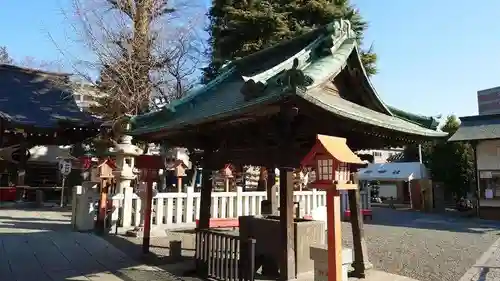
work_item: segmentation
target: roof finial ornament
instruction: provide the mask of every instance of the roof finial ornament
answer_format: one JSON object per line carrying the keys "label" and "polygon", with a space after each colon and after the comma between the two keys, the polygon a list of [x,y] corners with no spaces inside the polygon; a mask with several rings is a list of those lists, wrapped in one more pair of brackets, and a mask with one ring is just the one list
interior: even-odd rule
{"label": "roof finial ornament", "polygon": [[299,66],[299,62],[298,58],[294,58],[292,68],[286,71],[285,76],[285,86],[286,86],[295,93],[298,87],[304,87],[311,84],[312,82],[310,78],[305,75],[304,75],[303,71],[298,68]]}
{"label": "roof finial ornament", "polygon": [[352,30],[350,21],[348,20],[340,19],[342,20],[335,20],[334,24],[333,25],[333,34],[335,37],[346,36],[348,37],[346,38],[355,38],[356,36],[355,32]]}

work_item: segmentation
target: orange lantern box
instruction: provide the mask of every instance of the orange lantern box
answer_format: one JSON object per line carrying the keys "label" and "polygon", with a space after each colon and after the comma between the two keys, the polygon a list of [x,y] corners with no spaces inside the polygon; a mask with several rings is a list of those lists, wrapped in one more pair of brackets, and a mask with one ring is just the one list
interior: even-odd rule
{"label": "orange lantern box", "polygon": [[98,165],[92,168],[91,173],[91,181],[94,182],[99,182],[103,179],[110,179],[114,177],[113,175],[113,171],[117,168],[115,163],[111,158],[107,158],[103,160],[98,164]]}
{"label": "orange lantern box", "polygon": [[[327,215],[327,248],[328,250],[327,261],[318,261],[318,264],[324,264],[326,268],[328,281],[342,281],[342,249],[341,226],[340,199],[340,190],[351,190],[357,188],[357,183],[354,183],[350,175],[350,165],[358,165],[364,163],[348,146],[345,138],[322,135],[317,135],[316,143],[301,162],[302,166],[313,166],[316,170],[316,180],[310,184],[314,187],[327,191]],[[315,268],[317,262],[315,259]],[[311,247],[311,255],[313,252]]]}
{"label": "orange lantern box", "polygon": [[325,190],[329,189],[342,190],[356,189],[357,185],[351,177],[350,172],[351,165],[359,165],[364,163],[347,145],[345,138],[322,135],[317,135],[317,140],[314,146],[301,162],[302,166],[311,166],[316,168],[316,180],[311,183],[314,187]]}
{"label": "orange lantern box", "polygon": [[169,170],[173,170],[176,177],[182,177],[186,176],[186,171],[188,167],[184,162],[183,160],[174,160],[176,161],[168,162],[166,164],[166,169]]}

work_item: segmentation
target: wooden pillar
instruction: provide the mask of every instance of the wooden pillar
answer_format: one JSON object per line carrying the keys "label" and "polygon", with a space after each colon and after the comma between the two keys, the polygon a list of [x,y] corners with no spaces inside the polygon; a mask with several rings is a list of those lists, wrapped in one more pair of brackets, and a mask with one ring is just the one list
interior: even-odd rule
{"label": "wooden pillar", "polygon": [[203,167],[202,173],[201,194],[200,210],[199,219],[199,223],[198,227],[201,229],[205,229],[209,228],[209,222],[211,215],[211,195],[213,187],[212,180],[211,178],[212,174],[210,162],[212,157],[212,151],[208,149],[204,151],[202,167]]}
{"label": "wooden pillar", "polygon": [[293,183],[293,167],[289,167],[290,163],[290,155],[294,140],[293,127],[293,121],[298,113],[298,108],[286,104],[281,108],[280,115],[280,123],[278,129],[280,133],[280,162],[280,239],[282,246],[282,256],[280,264],[280,281],[296,279],[296,266],[294,222],[294,205],[293,194],[294,190]]}
{"label": "wooden pillar", "polygon": [[348,190],[349,205],[349,209],[351,213],[350,219],[352,231],[353,241],[354,261],[352,265],[354,269],[352,273],[354,277],[361,278],[365,278],[365,270],[371,267],[371,264],[369,263],[366,243],[364,236],[364,229],[363,222],[360,205],[360,193],[359,188],[355,190]]}
{"label": "wooden pillar", "polygon": [[108,187],[109,185],[108,180],[110,179],[105,178],[101,178],[100,187],[100,191],[99,206],[97,219],[96,224],[96,229],[97,233],[101,234],[105,234],[106,224],[107,202],[108,196]]}
{"label": "wooden pillar", "polygon": [[183,191],[183,182],[182,177],[178,176],[177,179],[177,187],[178,193],[184,192]]}
{"label": "wooden pillar", "polygon": [[150,244],[151,223],[152,217],[152,211],[153,189],[153,171],[148,168],[146,178],[146,199],[144,211],[144,218],[143,239],[142,250],[144,254],[149,254]]}
{"label": "wooden pillar", "polygon": [[293,169],[291,168],[282,167],[280,170],[280,234],[280,240],[282,243],[282,250],[283,256],[280,265],[280,280],[290,280],[295,279],[296,275],[295,244],[295,236],[293,224],[294,220],[293,185]]}
{"label": "wooden pillar", "polygon": [[266,190],[267,184],[268,178],[267,180],[268,174],[268,172],[265,167],[260,167],[259,172],[259,178],[257,188],[258,191],[262,191]]}
{"label": "wooden pillar", "polygon": [[327,190],[327,200],[326,204],[327,208],[327,224],[328,268],[328,281],[342,281],[342,244],[340,210],[340,194],[335,188],[331,187]]}

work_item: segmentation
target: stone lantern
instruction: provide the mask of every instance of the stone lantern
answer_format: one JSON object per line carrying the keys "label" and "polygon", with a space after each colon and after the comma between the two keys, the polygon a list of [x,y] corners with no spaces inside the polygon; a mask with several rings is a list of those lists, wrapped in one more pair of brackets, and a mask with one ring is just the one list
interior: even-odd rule
{"label": "stone lantern", "polygon": [[132,144],[132,136],[127,135],[123,135],[120,140],[110,151],[115,157],[115,161],[117,168],[114,172],[115,179],[116,179],[118,188],[117,193],[125,193],[125,189],[131,187],[131,181],[136,178],[136,173],[134,173],[135,157],[143,154],[143,150],[136,146]]}
{"label": "stone lantern", "polygon": [[327,247],[311,247],[311,257],[314,261],[315,267],[315,280],[321,280],[336,281],[347,280],[347,269],[352,261],[352,251],[349,259],[343,258],[341,229],[340,190],[348,190],[357,189],[357,183],[354,183],[350,175],[350,164],[363,164],[362,160],[347,146],[346,139],[342,138],[323,135],[318,135],[316,142],[310,151],[302,161],[302,166],[313,166],[316,170],[316,180],[310,184],[315,188],[326,190],[327,194]]}

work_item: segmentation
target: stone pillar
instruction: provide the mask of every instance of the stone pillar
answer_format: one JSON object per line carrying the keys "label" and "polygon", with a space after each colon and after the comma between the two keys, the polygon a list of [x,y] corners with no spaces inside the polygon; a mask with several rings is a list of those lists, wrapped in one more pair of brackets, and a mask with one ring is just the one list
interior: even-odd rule
{"label": "stone pillar", "polygon": [[121,211],[122,213],[121,217],[122,219],[122,226],[131,226],[131,215],[133,211],[132,206],[132,198],[134,193],[133,192],[133,188],[131,187],[125,187],[123,191],[124,198],[122,202],[123,202]]}
{"label": "stone pillar", "polygon": [[118,189],[117,193],[123,194],[125,189],[131,185],[131,181],[136,178],[136,174],[134,173],[134,169],[135,157],[141,155],[143,152],[143,150],[136,146],[132,144],[132,136],[125,135],[120,138],[120,142],[111,149],[111,153],[116,156],[116,164],[118,169],[114,173],[115,178],[117,182]]}

